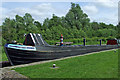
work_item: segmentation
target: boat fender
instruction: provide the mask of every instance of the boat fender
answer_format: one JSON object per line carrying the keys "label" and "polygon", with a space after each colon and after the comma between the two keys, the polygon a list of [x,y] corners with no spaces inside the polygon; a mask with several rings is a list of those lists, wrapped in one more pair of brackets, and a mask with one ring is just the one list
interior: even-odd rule
{"label": "boat fender", "polygon": [[13,44],[17,44],[17,41],[13,40],[12,42]]}

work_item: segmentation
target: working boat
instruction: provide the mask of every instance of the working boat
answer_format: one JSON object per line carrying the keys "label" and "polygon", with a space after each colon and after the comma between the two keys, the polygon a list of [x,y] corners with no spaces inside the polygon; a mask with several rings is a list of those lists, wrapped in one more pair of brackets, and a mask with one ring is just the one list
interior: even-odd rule
{"label": "working boat", "polygon": [[41,34],[37,34],[31,33],[27,35],[26,36],[25,40],[23,44],[23,45],[15,43],[14,44],[10,43],[5,44],[5,51],[9,61],[11,64],[12,65],[26,64],[29,63],[36,62],[44,60],[49,60],[61,58],[71,56],[86,54],[92,52],[100,51],[105,50],[111,49],[118,48],[118,45],[62,45],[64,46],[51,45],[47,44],[43,39]]}

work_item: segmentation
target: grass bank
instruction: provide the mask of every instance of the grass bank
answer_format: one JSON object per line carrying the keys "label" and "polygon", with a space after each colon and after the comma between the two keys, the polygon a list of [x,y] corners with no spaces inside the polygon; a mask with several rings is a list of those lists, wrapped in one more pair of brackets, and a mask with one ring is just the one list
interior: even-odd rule
{"label": "grass bank", "polygon": [[[102,52],[95,54],[88,55],[84,56],[82,56],[66,59],[63,60],[50,62],[36,65],[24,67],[19,68],[15,68],[13,69],[20,73],[30,78],[117,78],[118,76],[118,49],[117,52],[112,51]],[[59,68],[53,69],[49,68],[55,63]]]}
{"label": "grass bank", "polygon": [[0,61],[8,61],[8,59],[6,55],[3,47],[1,45],[0,50]]}
{"label": "grass bank", "polygon": [[[2,61],[8,61],[8,59],[5,53],[6,52],[2,53]],[[1,54],[0,53],[0,55],[1,55]]]}

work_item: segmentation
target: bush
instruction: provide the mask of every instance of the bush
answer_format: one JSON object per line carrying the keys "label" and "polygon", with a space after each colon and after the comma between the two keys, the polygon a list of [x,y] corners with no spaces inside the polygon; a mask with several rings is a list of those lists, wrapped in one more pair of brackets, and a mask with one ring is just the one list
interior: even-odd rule
{"label": "bush", "polygon": [[6,43],[6,41],[3,37],[2,39],[2,45],[3,47]]}
{"label": "bush", "polygon": [[73,43],[78,43],[78,41],[79,40],[75,39],[74,38]]}
{"label": "bush", "polygon": [[110,36],[106,39],[115,39],[115,37]]}

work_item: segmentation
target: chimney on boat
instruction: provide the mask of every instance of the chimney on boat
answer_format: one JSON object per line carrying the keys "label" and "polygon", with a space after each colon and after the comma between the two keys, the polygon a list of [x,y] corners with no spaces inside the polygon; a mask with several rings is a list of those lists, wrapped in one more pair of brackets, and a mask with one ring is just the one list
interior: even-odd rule
{"label": "chimney on boat", "polygon": [[102,43],[102,42],[101,38],[100,41],[100,47]]}
{"label": "chimney on boat", "polygon": [[61,33],[60,40],[60,46],[63,46],[63,35]]}
{"label": "chimney on boat", "polygon": [[86,44],[86,39],[84,37],[83,42],[84,47]]}

